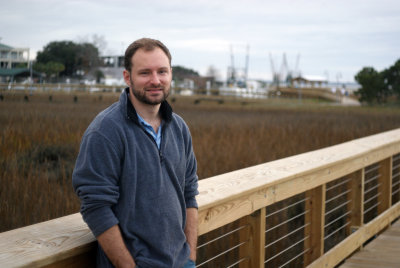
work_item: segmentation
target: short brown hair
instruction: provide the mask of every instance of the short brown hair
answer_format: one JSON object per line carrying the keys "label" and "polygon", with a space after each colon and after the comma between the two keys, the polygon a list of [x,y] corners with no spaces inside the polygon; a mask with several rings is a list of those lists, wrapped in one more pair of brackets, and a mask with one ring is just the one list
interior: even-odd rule
{"label": "short brown hair", "polygon": [[131,44],[128,47],[125,52],[124,61],[124,66],[126,70],[130,72],[132,67],[132,58],[134,54],[135,54],[137,50],[142,48],[146,51],[151,51],[158,47],[159,48],[163,50],[163,51],[166,55],[168,57],[170,66],[171,66],[171,55],[168,49],[161,41],[149,38],[142,38],[135,41]]}

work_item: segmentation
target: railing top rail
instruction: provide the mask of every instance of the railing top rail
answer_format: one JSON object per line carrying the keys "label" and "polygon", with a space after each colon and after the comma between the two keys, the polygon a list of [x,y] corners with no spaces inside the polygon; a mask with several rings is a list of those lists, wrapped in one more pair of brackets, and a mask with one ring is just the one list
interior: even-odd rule
{"label": "railing top rail", "polygon": [[[335,171],[344,175],[349,174],[355,171],[385,158],[396,153],[400,152],[400,128],[397,129],[358,139],[329,147],[281,159],[239,170],[223,174],[199,181],[199,190],[200,194],[197,199],[199,204],[199,209],[204,210],[217,205],[237,198],[251,192],[255,192],[261,189],[278,185],[296,178],[308,176],[311,181],[317,172],[326,171],[326,180],[319,179],[311,186],[315,187],[323,184],[330,180],[338,177]],[[352,166],[347,165],[350,161]]]}
{"label": "railing top rail", "polygon": [[76,213],[71,215],[32,225],[9,231],[0,234],[0,267],[41,267],[69,257],[74,256],[87,251],[91,247],[91,243],[95,241],[94,236],[83,221],[80,214]]}

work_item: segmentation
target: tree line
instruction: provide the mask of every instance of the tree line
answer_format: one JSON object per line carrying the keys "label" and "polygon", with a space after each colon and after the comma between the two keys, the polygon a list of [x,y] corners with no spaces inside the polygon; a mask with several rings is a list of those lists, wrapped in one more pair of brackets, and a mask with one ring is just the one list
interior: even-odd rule
{"label": "tree line", "polygon": [[92,70],[96,69],[100,64],[99,49],[94,45],[90,43],[76,43],[72,41],[53,41],[46,45],[43,50],[38,52],[33,68],[36,71],[46,74],[46,78],[48,79],[55,76],[72,77],[81,77],[88,74]]}
{"label": "tree line", "polygon": [[[45,46],[42,51],[38,52],[33,68],[34,70],[44,74],[48,82],[51,80],[58,80],[58,77],[81,78],[91,73],[98,83],[104,75],[99,68],[103,65],[100,55],[98,46],[96,44],[88,42],[76,43],[72,41],[52,41]],[[173,66],[174,72],[174,79],[181,80],[188,76],[200,76],[198,72],[181,66]]]}
{"label": "tree line", "polygon": [[[58,79],[58,77],[81,78],[86,76],[90,73],[99,82],[103,75],[99,68],[102,64],[98,47],[96,44],[89,42],[76,43],[72,41],[52,41],[45,46],[42,51],[38,52],[33,68],[34,70],[45,74],[48,82],[52,79]],[[360,102],[371,104],[377,103],[380,104],[396,98],[400,102],[400,58],[391,66],[379,72],[372,67],[365,67],[355,75],[355,79],[361,87],[355,93],[359,98]],[[197,72],[191,69],[188,69],[182,66],[173,66],[175,79],[180,80],[187,76],[200,76]]]}
{"label": "tree line", "polygon": [[400,58],[391,66],[379,72],[372,67],[365,67],[360,71],[356,74],[355,79],[360,85],[361,87],[356,93],[360,101],[365,103],[372,104],[376,103],[380,104],[385,103],[392,99],[397,98],[397,101],[400,101]]}

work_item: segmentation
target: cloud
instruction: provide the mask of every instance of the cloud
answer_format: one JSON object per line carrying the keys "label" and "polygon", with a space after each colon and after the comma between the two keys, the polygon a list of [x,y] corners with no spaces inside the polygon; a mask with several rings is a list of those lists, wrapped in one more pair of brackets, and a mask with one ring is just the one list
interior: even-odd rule
{"label": "cloud", "polygon": [[195,1],[173,0],[167,1],[155,0],[150,3],[142,1],[120,0],[111,1],[103,0],[71,0],[67,1],[55,0],[14,0],[4,2],[0,10],[1,36],[3,43],[18,47],[30,47],[33,52],[40,50],[48,43],[55,40],[75,40],[80,36],[97,34],[104,36],[107,42],[107,53],[120,55],[133,40],[145,36],[159,39],[166,43],[174,53],[173,58],[177,63],[200,70],[206,70],[209,65],[215,65],[223,74],[230,63],[230,46],[233,45],[234,55],[238,65],[243,65],[246,45],[250,44],[250,76],[270,75],[269,52],[280,60],[284,52],[292,63],[299,52],[301,56],[300,67],[305,73],[320,75],[327,71],[331,73],[342,72],[344,80],[352,80],[356,72],[366,65],[373,66],[379,69],[390,66],[399,58],[400,36],[400,3],[396,0],[299,0],[295,1],[249,0],[245,1],[201,0]]}

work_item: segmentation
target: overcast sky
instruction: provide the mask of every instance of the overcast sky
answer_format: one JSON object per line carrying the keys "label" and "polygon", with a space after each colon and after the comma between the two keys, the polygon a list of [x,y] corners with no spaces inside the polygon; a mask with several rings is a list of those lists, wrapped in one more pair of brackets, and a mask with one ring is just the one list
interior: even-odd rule
{"label": "overcast sky", "polygon": [[289,69],[294,69],[299,54],[298,67],[303,75],[318,75],[328,77],[330,81],[354,81],[354,75],[365,66],[371,66],[380,71],[390,66],[400,58],[400,0],[301,0],[297,1],[281,0],[277,1],[267,0],[224,1],[216,0],[169,0],[165,1],[107,0],[0,0],[0,42],[15,47],[28,47],[33,56],[50,42],[66,40],[77,41],[90,38],[95,34],[104,38],[107,44],[102,54],[122,54],[127,46],[136,39],[143,37],[149,37],[161,40],[170,48],[173,58],[172,65],[182,65],[195,70],[204,75],[210,65],[218,69],[222,77],[226,76],[227,68],[231,63],[231,45],[233,50],[235,68],[245,67],[246,44],[250,46],[249,69],[249,78],[270,79],[272,73],[269,54],[271,54],[276,70],[279,70],[285,52]]}

